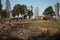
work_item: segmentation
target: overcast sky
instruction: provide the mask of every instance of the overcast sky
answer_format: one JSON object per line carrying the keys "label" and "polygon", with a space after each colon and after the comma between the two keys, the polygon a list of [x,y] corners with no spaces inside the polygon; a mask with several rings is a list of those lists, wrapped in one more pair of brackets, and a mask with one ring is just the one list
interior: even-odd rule
{"label": "overcast sky", "polygon": [[[56,2],[59,2],[60,4],[60,0],[10,0],[12,10],[15,4],[25,4],[27,6],[31,6],[31,4],[34,8],[38,7],[39,9],[39,15],[43,15],[42,14],[46,7],[47,9],[48,6],[52,6],[54,9],[54,4],[55,6]],[[2,0],[3,9],[7,8],[6,7],[6,0]]]}

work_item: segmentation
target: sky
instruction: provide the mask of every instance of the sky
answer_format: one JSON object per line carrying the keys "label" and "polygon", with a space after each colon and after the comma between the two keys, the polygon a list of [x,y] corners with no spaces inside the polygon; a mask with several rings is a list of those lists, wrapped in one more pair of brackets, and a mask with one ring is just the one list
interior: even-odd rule
{"label": "sky", "polygon": [[[32,5],[34,9],[37,7],[39,8],[39,16],[43,15],[44,10],[49,6],[52,6],[54,10],[54,7],[57,2],[60,3],[60,0],[10,0],[11,5],[11,9],[13,9],[14,5],[17,4],[22,4],[20,5],[25,4],[27,6],[31,6]],[[3,8],[1,9],[5,9],[6,7],[6,0],[2,0],[2,1]]]}

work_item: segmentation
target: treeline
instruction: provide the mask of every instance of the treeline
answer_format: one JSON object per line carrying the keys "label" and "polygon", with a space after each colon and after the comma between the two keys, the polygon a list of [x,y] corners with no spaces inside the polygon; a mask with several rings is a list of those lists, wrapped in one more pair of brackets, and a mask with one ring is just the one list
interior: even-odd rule
{"label": "treeline", "polygon": [[[15,19],[15,16],[18,16],[18,18],[22,18],[26,19],[27,17],[30,18],[33,16],[33,10],[29,10],[26,5],[22,4],[24,5],[18,4],[16,4],[11,11],[12,14]],[[9,13],[6,12],[6,9],[4,10],[3,11],[1,5],[0,8],[2,12],[0,12],[0,14],[2,18],[7,18]],[[32,5],[31,8],[33,8]]]}
{"label": "treeline", "polygon": [[[29,10],[26,5],[24,5],[16,4],[13,9],[12,12],[13,16],[15,17],[17,14],[18,16],[21,15],[19,16],[25,19],[28,18],[26,17],[31,18],[33,15],[33,10]],[[32,9],[32,6],[31,7]]]}

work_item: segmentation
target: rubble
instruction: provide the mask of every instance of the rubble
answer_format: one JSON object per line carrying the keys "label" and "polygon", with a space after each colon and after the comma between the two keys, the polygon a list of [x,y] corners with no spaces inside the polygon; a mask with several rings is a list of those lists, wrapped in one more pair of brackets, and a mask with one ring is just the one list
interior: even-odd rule
{"label": "rubble", "polygon": [[[46,38],[46,40],[50,38],[51,36],[52,38],[52,35],[50,36],[51,33],[49,32],[54,32],[52,30],[54,29],[51,30],[47,28],[39,27],[33,27],[29,25],[27,24],[29,23],[24,24],[26,23],[22,24],[18,24],[12,25],[7,24],[5,26],[4,23],[1,27],[0,25],[0,37],[1,39],[10,40],[45,40]],[[54,34],[59,31],[58,30],[59,29],[56,29],[57,31],[52,34]],[[9,22],[8,21],[8,23],[9,23]]]}

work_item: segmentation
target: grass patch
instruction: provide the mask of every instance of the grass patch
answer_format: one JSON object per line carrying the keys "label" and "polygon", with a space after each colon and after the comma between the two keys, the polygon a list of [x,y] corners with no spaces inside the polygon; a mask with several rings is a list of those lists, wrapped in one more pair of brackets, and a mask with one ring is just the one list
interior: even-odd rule
{"label": "grass patch", "polygon": [[60,28],[60,23],[56,22],[33,22],[35,23],[30,23],[31,26],[37,26],[48,27],[59,28]]}

